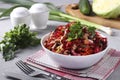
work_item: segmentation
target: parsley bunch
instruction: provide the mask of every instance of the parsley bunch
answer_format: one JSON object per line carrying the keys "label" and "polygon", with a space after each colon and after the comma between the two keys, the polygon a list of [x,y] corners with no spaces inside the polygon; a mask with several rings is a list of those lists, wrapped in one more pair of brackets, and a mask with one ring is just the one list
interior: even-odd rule
{"label": "parsley bunch", "polygon": [[36,36],[36,33],[32,32],[29,31],[29,26],[28,26],[25,24],[22,24],[15,26],[13,30],[10,30],[10,32],[6,32],[4,36],[2,41],[0,43],[1,48],[0,49],[2,51],[3,57],[5,60],[6,61],[13,59],[15,56],[15,52],[16,50],[25,48],[29,46],[34,46],[40,44],[40,38],[39,40]]}

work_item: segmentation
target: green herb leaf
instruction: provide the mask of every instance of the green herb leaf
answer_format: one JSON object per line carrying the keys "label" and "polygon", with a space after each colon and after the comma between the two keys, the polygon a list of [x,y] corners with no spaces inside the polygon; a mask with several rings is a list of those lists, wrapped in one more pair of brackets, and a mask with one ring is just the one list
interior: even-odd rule
{"label": "green herb leaf", "polygon": [[15,26],[13,30],[9,30],[11,31],[5,33],[5,35],[3,39],[0,43],[2,54],[3,52],[3,57],[5,60],[6,61],[13,59],[15,56],[15,51],[22,48],[22,49],[27,47],[30,46],[35,46],[40,44],[40,39],[35,36],[38,35],[34,32],[30,32],[29,30],[29,26],[26,26],[25,24],[22,24]]}
{"label": "green herb leaf", "polygon": [[90,37],[94,37],[96,28],[94,27],[84,25],[79,22],[75,22],[77,23],[72,24],[72,26],[70,26],[69,30],[70,32],[68,34],[68,39],[67,40],[69,41],[80,38],[83,38],[84,34],[87,34],[85,33],[90,34]]}
{"label": "green herb leaf", "polygon": [[69,30],[71,31],[68,33],[68,40],[71,40],[79,38],[82,36],[82,32],[81,34],[82,30],[81,32],[82,28],[81,23],[80,22],[76,22],[78,23],[74,23],[72,26],[71,25]]}

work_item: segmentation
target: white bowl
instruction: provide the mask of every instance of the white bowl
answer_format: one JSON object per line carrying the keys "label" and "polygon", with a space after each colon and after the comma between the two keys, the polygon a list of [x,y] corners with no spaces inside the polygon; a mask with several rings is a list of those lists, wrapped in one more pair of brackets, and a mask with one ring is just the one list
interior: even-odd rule
{"label": "white bowl", "polygon": [[97,63],[104,55],[107,49],[107,48],[102,51],[98,53],[85,56],[71,56],[60,54],[53,52],[46,48],[45,47],[43,44],[45,40],[49,37],[49,33],[45,35],[44,35],[41,40],[41,44],[47,55],[49,55],[54,62],[57,62],[55,63],[62,67],[66,68],[75,69],[81,69],[89,67]]}

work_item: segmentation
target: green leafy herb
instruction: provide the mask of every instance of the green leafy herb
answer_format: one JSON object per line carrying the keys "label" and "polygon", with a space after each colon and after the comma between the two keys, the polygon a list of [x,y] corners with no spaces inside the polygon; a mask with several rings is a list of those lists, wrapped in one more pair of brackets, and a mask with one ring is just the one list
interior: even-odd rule
{"label": "green leafy herb", "polygon": [[70,32],[68,34],[68,41],[69,41],[79,38],[83,38],[84,34],[87,34],[85,33],[90,34],[90,37],[92,37],[96,34],[95,33],[96,28],[94,27],[84,25],[79,22],[75,22],[77,23],[72,24],[72,27],[71,25],[69,30]]}
{"label": "green leafy herb", "polygon": [[16,26],[15,25],[14,29],[9,32],[6,32],[4,36],[2,41],[0,42],[1,50],[3,54],[3,57],[5,60],[6,61],[13,59],[15,56],[15,52],[16,50],[25,48],[29,46],[35,46],[40,44],[40,38],[39,40],[36,36],[37,34],[33,32],[30,32],[29,30],[29,26],[24,25],[26,24],[21,24]]}

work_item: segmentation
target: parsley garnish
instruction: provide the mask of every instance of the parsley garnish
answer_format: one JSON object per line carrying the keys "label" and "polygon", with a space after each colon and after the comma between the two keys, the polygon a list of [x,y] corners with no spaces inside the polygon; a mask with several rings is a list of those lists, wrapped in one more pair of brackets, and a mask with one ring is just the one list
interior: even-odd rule
{"label": "parsley garnish", "polygon": [[77,23],[72,24],[69,29],[68,38],[67,40],[69,41],[80,38],[83,38],[83,35],[86,33],[90,34],[91,38],[92,37],[96,34],[95,33],[96,28],[94,27],[89,26],[81,24],[80,22],[75,22]]}

